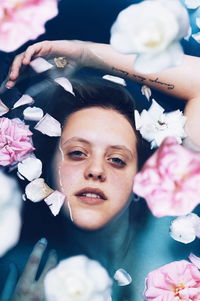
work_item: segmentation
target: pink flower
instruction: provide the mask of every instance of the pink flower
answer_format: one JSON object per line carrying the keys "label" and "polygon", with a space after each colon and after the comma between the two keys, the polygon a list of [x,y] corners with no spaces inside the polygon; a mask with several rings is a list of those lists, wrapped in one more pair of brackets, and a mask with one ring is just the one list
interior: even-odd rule
{"label": "pink flower", "polygon": [[35,39],[41,34],[45,32],[45,28],[44,26],[46,21],[56,16],[58,12],[57,7],[57,0],[1,0],[0,11],[0,50],[9,52],[15,50],[26,42],[31,39]]}
{"label": "pink flower", "polygon": [[172,262],[157,269],[149,273],[146,282],[146,289],[144,294],[145,300],[166,301],[180,301],[178,300],[187,301],[200,301],[200,272],[195,265],[185,260],[178,261]]}
{"label": "pink flower", "polygon": [[156,152],[149,158],[140,172],[135,177],[133,191],[140,196],[145,198],[149,208],[156,217],[169,216],[185,215],[191,212],[200,201],[200,155],[179,145],[175,138],[167,137]]}
{"label": "pink flower", "polygon": [[5,166],[16,163],[24,159],[28,153],[34,150],[34,148],[32,144],[31,137],[32,133],[24,123],[19,119],[13,119],[11,120],[7,118],[3,117],[4,118],[0,118],[0,166]]}

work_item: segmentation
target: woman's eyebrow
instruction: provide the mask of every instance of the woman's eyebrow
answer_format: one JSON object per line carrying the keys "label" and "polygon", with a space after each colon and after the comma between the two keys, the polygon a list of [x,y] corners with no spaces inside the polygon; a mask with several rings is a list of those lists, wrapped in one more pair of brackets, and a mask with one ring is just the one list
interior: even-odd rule
{"label": "woman's eyebrow", "polygon": [[79,142],[87,144],[91,144],[90,143],[88,140],[82,139],[84,138],[74,136],[74,137],[71,138],[67,140],[63,143],[63,145],[67,144],[71,142]]}
{"label": "woman's eyebrow", "polygon": [[134,153],[126,147],[123,145],[110,145],[109,148],[116,150],[122,150],[128,152],[131,157],[134,158]]}

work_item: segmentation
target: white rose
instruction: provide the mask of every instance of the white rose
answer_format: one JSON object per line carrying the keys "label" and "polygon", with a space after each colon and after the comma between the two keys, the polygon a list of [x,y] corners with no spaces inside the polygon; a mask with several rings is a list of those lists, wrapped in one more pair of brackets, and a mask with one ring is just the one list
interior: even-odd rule
{"label": "white rose", "polygon": [[179,40],[188,34],[189,26],[189,18],[186,10],[178,0],[147,0],[138,4],[134,4],[121,11],[111,29],[111,37],[110,44],[118,51],[124,53],[134,53],[138,54],[134,64],[136,70],[143,73],[149,73],[158,71],[168,67],[180,64],[183,53]]}
{"label": "white rose", "polygon": [[105,269],[96,261],[88,259],[86,256],[81,255],[79,256],[75,256],[62,261],[58,265],[58,266],[48,272],[44,280],[45,294],[47,301],[106,301],[110,300],[111,288],[112,282],[107,273]]}
{"label": "white rose", "polygon": [[20,211],[22,200],[21,194],[18,188],[16,181],[12,179],[6,175],[2,172],[0,172],[0,187],[4,189],[0,189],[0,257],[4,255],[7,251],[17,243],[19,238],[21,226],[21,222]]}

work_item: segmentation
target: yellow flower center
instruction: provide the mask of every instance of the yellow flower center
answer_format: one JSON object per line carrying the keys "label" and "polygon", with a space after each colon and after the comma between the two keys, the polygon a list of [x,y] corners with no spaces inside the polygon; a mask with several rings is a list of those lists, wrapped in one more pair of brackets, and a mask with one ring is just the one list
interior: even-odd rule
{"label": "yellow flower center", "polygon": [[183,300],[182,299],[179,293],[180,293],[180,291],[184,289],[186,286],[184,283],[180,283],[179,285],[174,288],[175,297],[179,297],[179,300]]}

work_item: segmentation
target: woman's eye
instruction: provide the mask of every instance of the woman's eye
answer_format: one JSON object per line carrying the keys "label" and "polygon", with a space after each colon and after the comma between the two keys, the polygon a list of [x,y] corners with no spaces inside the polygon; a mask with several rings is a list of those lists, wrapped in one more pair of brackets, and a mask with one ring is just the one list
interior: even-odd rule
{"label": "woman's eye", "polygon": [[78,160],[83,159],[87,156],[86,155],[84,152],[77,150],[73,151],[68,153],[68,157],[74,160]]}
{"label": "woman's eye", "polygon": [[118,167],[124,167],[126,164],[126,162],[121,159],[117,157],[112,157],[114,158],[110,158],[108,159],[112,164],[117,166]]}

